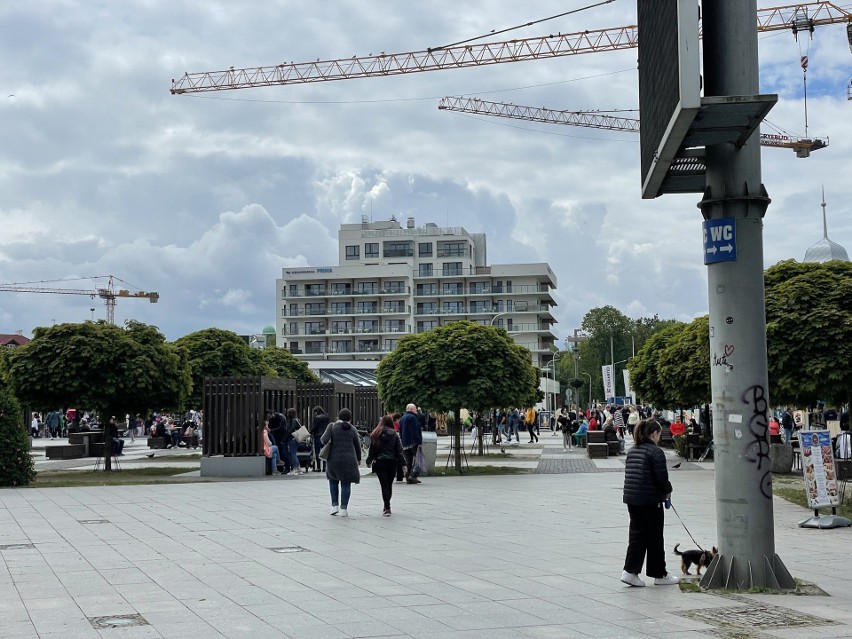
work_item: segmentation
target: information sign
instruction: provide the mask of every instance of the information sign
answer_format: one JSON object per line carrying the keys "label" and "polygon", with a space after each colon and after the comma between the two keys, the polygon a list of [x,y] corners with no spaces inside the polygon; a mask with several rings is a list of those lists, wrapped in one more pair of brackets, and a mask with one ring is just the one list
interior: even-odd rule
{"label": "information sign", "polygon": [[805,489],[810,508],[815,509],[840,505],[838,494],[838,484],[830,431],[826,430],[799,431],[802,467],[805,483]]}
{"label": "information sign", "polygon": [[734,218],[721,218],[703,221],[703,235],[704,263],[708,264],[727,261],[733,261],[737,260],[736,235],[736,222]]}

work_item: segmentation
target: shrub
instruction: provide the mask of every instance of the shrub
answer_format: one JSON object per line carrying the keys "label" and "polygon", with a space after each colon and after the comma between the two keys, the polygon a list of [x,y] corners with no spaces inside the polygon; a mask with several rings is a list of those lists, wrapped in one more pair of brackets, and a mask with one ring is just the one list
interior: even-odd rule
{"label": "shrub", "polygon": [[33,461],[29,451],[29,435],[23,421],[21,409],[17,401],[8,390],[0,386],[0,486],[20,486],[29,484],[34,478],[36,473]]}

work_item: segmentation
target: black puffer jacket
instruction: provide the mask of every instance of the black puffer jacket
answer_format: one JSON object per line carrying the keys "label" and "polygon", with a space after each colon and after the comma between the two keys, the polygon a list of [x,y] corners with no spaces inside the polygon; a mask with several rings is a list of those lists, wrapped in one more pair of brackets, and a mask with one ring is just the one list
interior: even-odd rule
{"label": "black puffer jacket", "polygon": [[366,462],[369,467],[373,461],[384,460],[395,460],[399,466],[405,465],[405,460],[399,435],[391,428],[384,427],[376,443],[371,442]]}
{"label": "black puffer jacket", "polygon": [[328,414],[324,413],[321,413],[314,416],[311,432],[312,437],[319,439],[325,431],[330,420]]}
{"label": "black puffer jacket", "polygon": [[672,486],[668,478],[665,454],[658,446],[652,443],[641,443],[636,445],[628,452],[625,465],[625,477],[623,495],[623,502],[629,505],[642,506],[658,504],[665,500],[666,495],[672,493]]}

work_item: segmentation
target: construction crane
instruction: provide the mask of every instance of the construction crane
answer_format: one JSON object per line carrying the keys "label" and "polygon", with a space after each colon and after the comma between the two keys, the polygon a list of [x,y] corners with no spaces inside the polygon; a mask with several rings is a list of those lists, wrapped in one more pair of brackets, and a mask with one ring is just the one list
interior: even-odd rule
{"label": "construction crane", "polygon": [[[486,43],[445,46],[410,52],[362,56],[298,63],[290,62],[276,65],[185,74],[178,80],[172,80],[171,93],[176,95],[257,87],[332,81],[368,77],[398,75],[455,68],[462,68],[634,48],[638,46],[638,28],[634,25],[620,27]],[[803,31],[812,32],[816,26],[847,22],[847,33],[852,47],[852,13],[830,2],[810,2],[758,10],[757,30],[761,32],[792,30],[796,36]]]}
{"label": "construction crane", "polygon": [[[606,115],[599,112],[587,111],[554,110],[541,107],[533,107],[487,101],[469,97],[446,97],[441,99],[438,106],[439,110],[453,111],[521,120],[618,131],[639,132],[640,123],[639,119]],[[828,146],[828,139],[796,137],[780,130],[775,134],[760,133],[760,146],[794,149],[798,158],[808,158],[811,152]]]}
{"label": "construction crane", "polygon": [[[115,323],[115,308],[117,298],[147,298],[150,303],[157,303],[160,295],[156,292],[134,291],[127,289],[116,289],[115,282],[127,283],[112,275],[79,278],[75,280],[48,280],[33,282],[25,282],[0,284],[0,292],[45,293],[53,294],[86,295],[93,299],[97,297],[105,300],[106,310],[106,322],[111,325]],[[38,284],[47,284],[57,282],[87,280],[103,280],[107,278],[107,284],[103,286],[96,286],[95,290],[87,289],[59,288],[34,286]]]}

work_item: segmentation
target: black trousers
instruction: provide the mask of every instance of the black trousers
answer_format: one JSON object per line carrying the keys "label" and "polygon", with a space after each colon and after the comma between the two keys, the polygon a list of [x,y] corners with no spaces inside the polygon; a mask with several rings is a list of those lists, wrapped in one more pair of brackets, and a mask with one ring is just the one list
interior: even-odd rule
{"label": "black trousers", "polygon": [[528,424],[527,427],[528,432],[530,436],[530,442],[537,441],[538,441],[538,437],[535,431],[535,427],[536,428],[534,424]]}
{"label": "black trousers", "polygon": [[406,479],[416,479],[418,474],[414,469],[414,462],[418,448],[417,446],[404,449],[404,453],[406,461],[407,471],[407,475]]}
{"label": "black trousers", "polygon": [[630,518],[629,535],[629,540],[624,567],[624,571],[635,574],[641,574],[643,563],[646,563],[645,575],[652,578],[664,577],[666,573],[663,531],[664,525],[664,512],[662,503],[648,506],[639,506],[627,505]]}
{"label": "black trousers", "polygon": [[381,488],[384,509],[390,509],[393,485],[393,482],[397,472],[397,465],[396,460],[378,460],[373,463],[372,468],[379,480]]}

